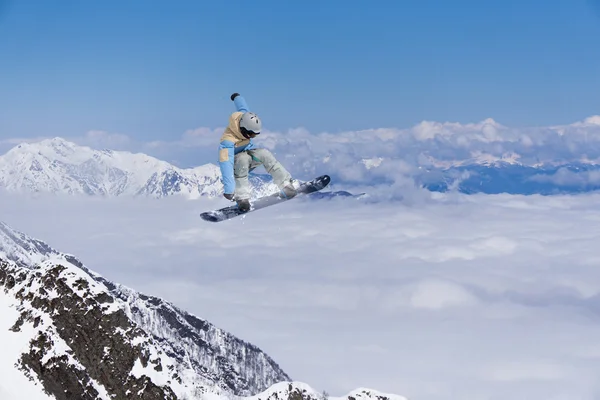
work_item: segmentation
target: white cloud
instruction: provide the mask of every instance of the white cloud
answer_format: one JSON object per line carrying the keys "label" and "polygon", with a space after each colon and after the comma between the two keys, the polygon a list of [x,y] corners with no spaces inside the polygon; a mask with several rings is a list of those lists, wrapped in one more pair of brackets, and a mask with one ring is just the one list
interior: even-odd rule
{"label": "white cloud", "polygon": [[201,128],[192,129],[185,131],[178,139],[173,141],[157,140],[144,143],[142,147],[149,149],[171,149],[176,151],[177,149],[193,147],[209,147],[214,148],[218,146],[219,140],[223,132],[223,128],[212,129],[204,127],[199,127]]}
{"label": "white cloud", "polygon": [[86,133],[84,137],[80,140],[78,144],[85,145],[92,147],[103,149],[119,150],[125,148],[133,142],[130,137],[124,134],[112,133],[100,130],[91,130]]}
{"label": "white cloud", "polygon": [[575,186],[579,187],[587,185],[596,185],[600,183],[600,171],[593,170],[591,171],[573,171],[566,168],[559,168],[554,174],[538,174],[531,177],[530,180],[538,182],[545,182],[560,186]]}
{"label": "white cloud", "polygon": [[550,381],[563,380],[570,367],[552,362],[548,363],[541,361],[533,361],[519,360],[513,362],[495,365],[491,368],[490,377],[492,380],[505,381],[533,381],[531,380]]}
{"label": "white cloud", "polygon": [[[328,132],[310,132],[302,128],[292,129],[282,132],[264,131],[255,141],[260,145],[273,151],[292,173],[305,179],[324,172],[350,184],[371,184],[386,179],[391,185],[396,179],[405,181],[414,176],[419,167],[444,166],[467,162],[490,162],[499,161],[537,165],[541,163],[554,164],[576,161],[600,164],[600,116],[591,116],[582,121],[566,125],[543,127],[507,127],[490,118],[476,123],[468,123],[424,121],[410,128],[379,128],[360,131]],[[174,154],[185,149],[197,148],[195,163],[215,162],[215,150],[223,129],[198,128],[184,133],[181,138],[171,142],[159,142],[147,147],[156,150],[160,147]],[[377,160],[377,166],[373,163],[364,160]]]}
{"label": "white cloud", "polygon": [[184,133],[180,142],[183,146],[214,146],[216,141],[217,143],[223,133],[223,129],[221,128],[216,129],[202,128],[196,128],[198,129],[189,130]]}
{"label": "white cloud", "polygon": [[477,303],[477,299],[461,286],[448,281],[426,280],[418,283],[410,297],[410,305],[416,308],[439,310],[451,307],[457,307],[466,306]]}
{"label": "white cloud", "polygon": [[160,296],[264,349],[294,378],[336,396],[361,385],[422,400],[469,398],[561,398],[594,399],[600,359],[597,345],[600,334],[600,269],[598,195],[565,196],[449,195],[420,193],[408,201],[387,201],[394,189],[381,184],[379,200],[367,202],[345,199],[309,202],[294,200],[229,222],[210,224],[199,220],[199,212],[228,203],[221,199],[180,200],[118,199],[107,200],[45,197],[27,198],[2,194],[3,213],[0,219],[62,250],[77,255],[87,266],[109,279],[149,294]]}

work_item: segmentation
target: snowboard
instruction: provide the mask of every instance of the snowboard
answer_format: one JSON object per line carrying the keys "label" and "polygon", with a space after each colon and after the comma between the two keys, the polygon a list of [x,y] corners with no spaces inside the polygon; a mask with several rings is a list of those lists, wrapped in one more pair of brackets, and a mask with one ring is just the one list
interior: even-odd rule
{"label": "snowboard", "polygon": [[297,195],[292,198],[287,198],[283,197],[278,193],[258,198],[250,201],[251,207],[249,211],[244,212],[240,211],[237,205],[228,206],[220,209],[204,212],[199,215],[203,220],[211,222],[218,222],[231,219],[260,209],[294,199],[301,196],[320,191],[328,185],[330,181],[330,177],[327,175],[322,175],[310,181],[304,182],[301,184],[297,190]]}

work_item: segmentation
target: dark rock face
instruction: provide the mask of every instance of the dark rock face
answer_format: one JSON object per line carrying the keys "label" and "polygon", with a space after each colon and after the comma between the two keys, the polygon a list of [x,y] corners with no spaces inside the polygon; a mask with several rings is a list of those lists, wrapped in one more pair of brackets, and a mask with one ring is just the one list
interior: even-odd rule
{"label": "dark rock face", "polygon": [[[77,290],[71,287],[60,273],[67,269],[59,265],[36,271],[26,271],[0,260],[0,287],[4,290],[14,289],[14,296],[20,303],[21,316],[11,330],[18,332],[24,322],[32,323],[34,327],[41,328],[31,342],[30,351],[22,355],[19,366],[27,375],[35,374],[42,383],[46,392],[61,400],[84,399],[98,399],[99,393],[94,381],[101,385],[112,399],[138,399],[143,400],[176,399],[175,394],[169,386],[158,387],[148,376],[135,377],[131,372],[137,359],[145,367],[151,364],[158,370],[163,368],[159,359],[151,359],[143,344],[131,345],[136,338],[143,338],[144,332],[130,321],[124,312],[118,309],[108,312],[113,297],[95,294],[89,290],[88,282],[82,278],[76,281]],[[55,351],[58,338],[69,347],[62,353]],[[173,379],[179,378],[174,374]]]}

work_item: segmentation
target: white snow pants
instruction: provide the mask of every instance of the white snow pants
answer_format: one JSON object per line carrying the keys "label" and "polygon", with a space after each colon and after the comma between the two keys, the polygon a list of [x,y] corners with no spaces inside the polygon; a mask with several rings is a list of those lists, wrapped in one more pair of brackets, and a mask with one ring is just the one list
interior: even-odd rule
{"label": "white snow pants", "polygon": [[254,149],[240,152],[234,156],[234,175],[236,187],[235,190],[235,197],[237,200],[250,198],[251,190],[248,178],[248,173],[262,164],[267,172],[271,175],[275,184],[281,189],[291,180],[291,175],[276,159],[272,153],[266,149]]}

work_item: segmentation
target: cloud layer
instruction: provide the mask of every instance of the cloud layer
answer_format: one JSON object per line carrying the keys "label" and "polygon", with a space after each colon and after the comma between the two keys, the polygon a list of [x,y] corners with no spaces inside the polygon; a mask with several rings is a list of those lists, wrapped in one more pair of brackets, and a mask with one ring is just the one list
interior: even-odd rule
{"label": "cloud layer", "polygon": [[198,218],[198,212],[224,204],[224,200],[185,201],[169,197],[160,201],[119,199],[25,198],[2,194],[3,214],[0,219],[65,251],[75,254],[92,269],[113,280],[149,294],[161,296],[265,349],[294,378],[338,396],[356,387],[366,386],[416,399],[497,398],[597,399],[597,371],[600,366],[600,270],[597,195],[570,197],[452,195],[433,194],[413,203],[392,201],[366,202],[354,199],[311,201],[294,200],[229,222],[209,225]]}
{"label": "cloud layer", "polygon": [[[392,185],[401,193],[408,187],[432,182],[436,184],[471,179],[475,188],[488,178],[480,178],[477,171],[447,173],[442,175],[442,170],[471,163],[492,164],[500,161],[510,164],[521,164],[530,168],[521,173],[523,182],[535,186],[534,192],[541,193],[544,185],[583,188],[600,185],[597,171],[560,168],[566,164],[580,163],[593,164],[592,169],[598,169],[600,164],[600,116],[592,116],[582,121],[560,126],[510,128],[490,119],[475,123],[434,122],[426,121],[407,129],[387,128],[332,133],[326,132],[310,132],[302,128],[291,129],[286,132],[273,132],[266,130],[256,140],[257,144],[272,150],[293,175],[300,179],[307,180],[324,173],[331,175],[334,183],[342,183],[346,186],[371,186],[379,184]],[[188,167],[217,162],[217,146],[223,127],[190,129],[176,139],[145,142],[136,141],[124,134],[99,131],[90,131],[82,137],[66,139],[95,148],[105,148],[143,152],[183,167]],[[19,139],[4,139],[0,144],[4,148],[15,145]],[[544,172],[533,168],[542,165],[546,167]]]}

